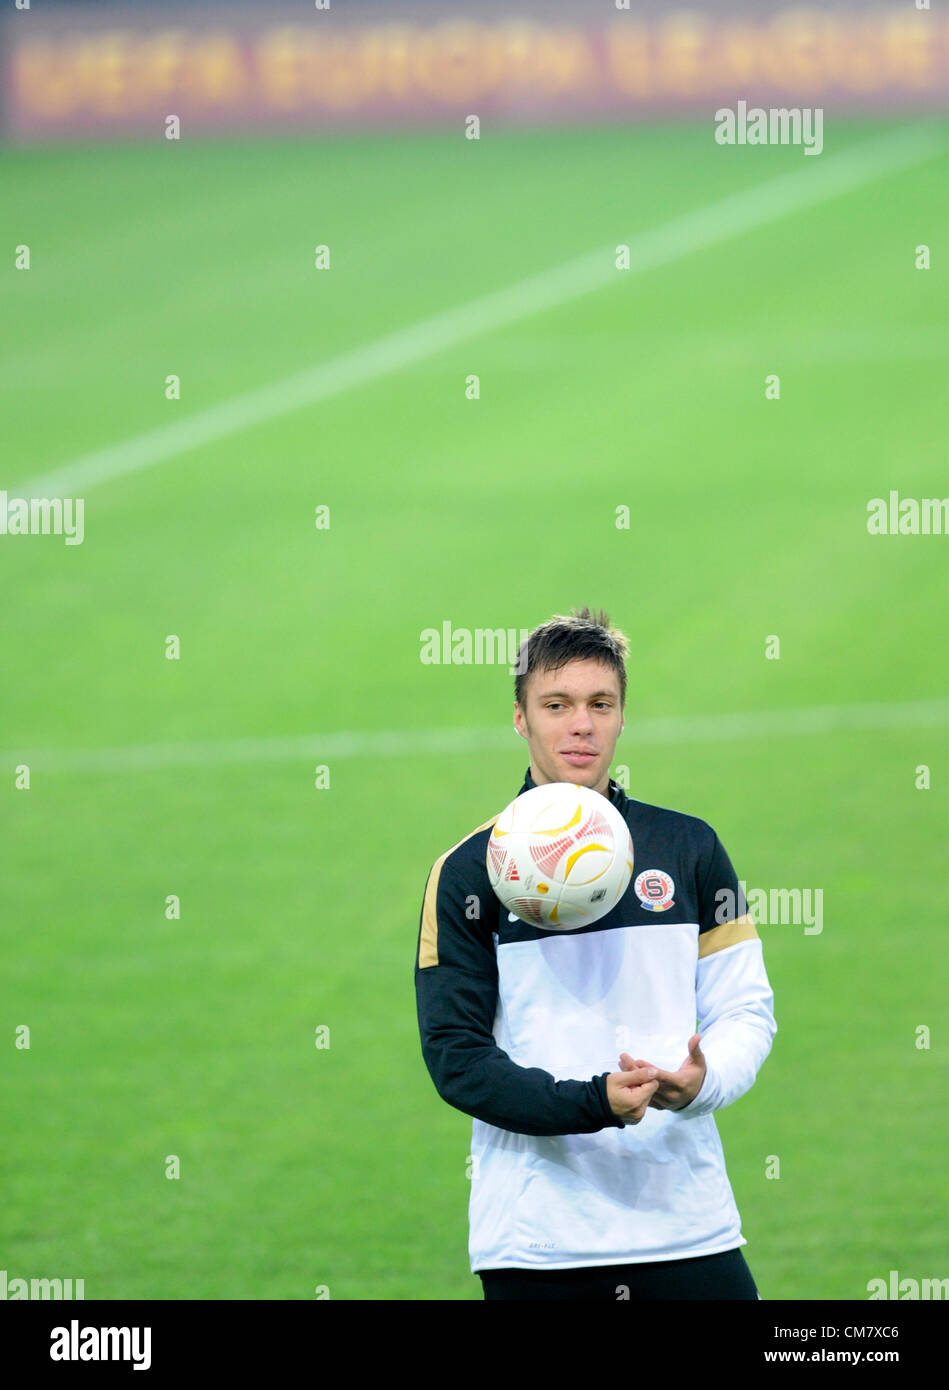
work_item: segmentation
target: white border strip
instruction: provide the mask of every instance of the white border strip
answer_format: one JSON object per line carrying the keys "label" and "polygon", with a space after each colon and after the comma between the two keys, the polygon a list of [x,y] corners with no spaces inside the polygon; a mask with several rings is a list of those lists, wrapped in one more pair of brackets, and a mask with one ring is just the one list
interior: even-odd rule
{"label": "white border strip", "polygon": [[[71,751],[8,752],[0,754],[0,765],[11,768],[24,763],[37,772],[112,772],[127,773],[204,766],[292,761],[327,763],[357,757],[386,758],[413,755],[446,755],[517,751],[519,744],[514,728],[498,726],[492,728],[373,732],[342,732],[284,737],[159,744]],[[905,703],[841,705],[720,715],[659,718],[628,724],[617,746],[616,761],[634,755],[638,746],[751,739],[826,733],[941,727],[949,725],[949,698]],[[521,755],[527,757],[526,744],[520,747]]]}
{"label": "white border strip", "polygon": [[[615,248],[603,248],[427,319],[268,386],[248,392],[188,417],[82,457],[11,490],[24,497],[81,495],[98,484],[137,472],[206,444],[216,442],[419,362],[485,332],[491,332],[610,285],[622,284],[625,273],[615,269]],[[631,272],[640,273],[724,241],[928,159],[947,147],[941,125],[924,121],[830,157],[803,160],[804,167],[675,218],[629,239]]]}

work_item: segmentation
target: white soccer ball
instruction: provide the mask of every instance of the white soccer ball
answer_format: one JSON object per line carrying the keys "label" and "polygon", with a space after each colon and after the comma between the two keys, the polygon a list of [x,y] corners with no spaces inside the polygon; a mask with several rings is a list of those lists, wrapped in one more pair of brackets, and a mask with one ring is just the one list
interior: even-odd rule
{"label": "white soccer ball", "polygon": [[505,908],[530,925],[554,931],[569,931],[595,922],[617,905],[631,882],[634,859],[632,839],[625,820],[608,799],[590,788],[570,783],[552,783],[534,787],[518,796],[499,814],[488,840],[486,863],[491,886]]}

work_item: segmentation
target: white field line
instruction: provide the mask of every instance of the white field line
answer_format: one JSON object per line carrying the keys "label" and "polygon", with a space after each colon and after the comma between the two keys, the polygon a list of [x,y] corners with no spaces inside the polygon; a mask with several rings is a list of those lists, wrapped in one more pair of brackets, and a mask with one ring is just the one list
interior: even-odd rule
{"label": "white field line", "polygon": [[[528,758],[527,748],[511,727],[499,726],[480,729],[444,729],[378,732],[342,732],[281,737],[174,743],[65,751],[6,752],[0,755],[0,765],[9,769],[25,763],[35,772],[138,772],[179,768],[293,761],[328,764],[353,757],[384,758],[424,754],[437,755],[470,754],[507,751]],[[949,726],[949,698],[890,704],[853,704],[720,715],[667,717],[628,723],[616,749],[615,764],[634,758],[640,746],[782,737],[835,732],[902,730]]]}
{"label": "white field line", "polygon": [[279,381],[69,462],[15,489],[18,496],[35,497],[79,495],[98,484],[136,472],[200,446],[215,442],[421,361],[483,333],[493,331],[611,285],[622,284],[624,275],[646,271],[722,242],[926,160],[947,147],[939,123],[921,122],[827,158],[803,159],[802,168],[684,214],[629,239],[630,273],[615,269],[615,247],[605,247],[421,321]]}

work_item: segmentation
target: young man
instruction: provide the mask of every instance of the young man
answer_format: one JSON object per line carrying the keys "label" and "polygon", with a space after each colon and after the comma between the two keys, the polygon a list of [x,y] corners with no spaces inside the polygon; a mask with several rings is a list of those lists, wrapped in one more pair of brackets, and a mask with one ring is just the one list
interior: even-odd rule
{"label": "young man", "polygon": [[594,925],[557,934],[527,925],[503,909],[487,881],[486,848],[494,817],[440,857],[429,874],[421,914],[415,978],[422,1055],[441,1098],[473,1117],[469,1252],[471,1271],[480,1274],[486,1299],[757,1299],[759,1295],[740,1248],[744,1240],[713,1114],[749,1090],[777,1030],[762,948],[728,856],[712,828],[700,819],[630,799],[608,774],[624,718],[627,642],[606,616],[583,609],[543,624],[530,635],[516,667],[514,727],[529,745],[530,765],[520,792],[551,781],[584,784],[609,798],[630,826],[635,856],[634,878],[620,903]]}

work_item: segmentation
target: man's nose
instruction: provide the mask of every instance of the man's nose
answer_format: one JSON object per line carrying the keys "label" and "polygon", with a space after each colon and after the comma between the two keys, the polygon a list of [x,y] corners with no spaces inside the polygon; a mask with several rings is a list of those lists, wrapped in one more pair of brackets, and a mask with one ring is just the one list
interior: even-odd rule
{"label": "man's nose", "polygon": [[570,729],[572,734],[589,734],[593,728],[592,716],[587,708],[583,707],[575,711],[570,722]]}

